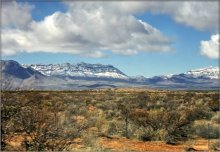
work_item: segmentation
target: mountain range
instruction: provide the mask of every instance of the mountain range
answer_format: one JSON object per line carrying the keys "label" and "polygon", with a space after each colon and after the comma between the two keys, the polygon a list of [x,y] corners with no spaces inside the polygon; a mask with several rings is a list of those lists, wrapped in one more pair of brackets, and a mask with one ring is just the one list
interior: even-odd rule
{"label": "mountain range", "polygon": [[1,79],[2,89],[9,90],[18,89],[51,90],[67,90],[105,88],[133,87],[149,88],[164,89],[177,89],[196,90],[219,89],[219,67],[209,67],[192,70],[184,73],[156,76],[149,78],[143,76],[139,76],[133,77],[127,75],[115,67],[111,65],[93,64],[84,63],[84,62],[76,64],[65,63],[63,64],[19,64],[18,62],[11,60],[0,60],[1,72]]}

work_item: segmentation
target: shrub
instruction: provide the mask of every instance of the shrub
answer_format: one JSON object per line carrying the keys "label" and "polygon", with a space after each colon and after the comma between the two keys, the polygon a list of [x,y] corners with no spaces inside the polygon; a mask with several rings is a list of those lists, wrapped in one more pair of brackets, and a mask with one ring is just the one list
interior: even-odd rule
{"label": "shrub", "polygon": [[100,132],[105,133],[103,132],[107,132],[108,126],[108,122],[106,118],[104,113],[103,113],[101,114],[100,114],[98,118],[96,120],[95,127],[97,127],[99,131]]}
{"label": "shrub", "polygon": [[151,141],[152,140],[154,136],[154,132],[152,128],[151,127],[143,128],[144,127],[141,128],[136,132],[137,136],[139,139],[139,140],[144,141]]}
{"label": "shrub", "polygon": [[210,148],[211,150],[218,151],[220,150],[220,143],[217,139],[217,141],[213,141],[215,142],[211,143]]}
{"label": "shrub", "polygon": [[117,126],[115,121],[111,121],[113,122],[109,122],[108,129],[108,131],[107,131],[109,135],[112,135],[117,134],[117,130],[118,132],[117,127]]}
{"label": "shrub", "polygon": [[185,111],[187,114],[187,119],[191,121],[202,119],[210,119],[212,115],[209,108],[205,106],[201,105],[197,105],[196,107],[194,106],[187,107],[186,106]]}
{"label": "shrub", "polygon": [[193,130],[197,136],[208,139],[216,139],[220,137],[219,134],[220,125],[213,123],[212,123],[208,121],[196,121],[193,126]]}
{"label": "shrub", "polygon": [[210,100],[208,100],[208,104],[210,108],[214,111],[219,111],[220,110],[219,107],[219,97],[220,97],[218,93],[213,93],[215,94],[210,95]]}
{"label": "shrub", "polygon": [[210,119],[215,123],[220,124],[220,112],[216,112],[212,118]]}
{"label": "shrub", "polygon": [[157,138],[154,140],[160,140],[165,141],[166,138],[168,133],[166,129],[161,129],[157,131],[156,134]]}
{"label": "shrub", "polygon": [[186,152],[191,151],[195,151],[197,150],[193,148],[196,142],[195,140],[189,140],[185,142],[185,144],[184,148]]}
{"label": "shrub", "polygon": [[83,133],[81,137],[83,141],[83,143],[87,146],[92,147],[96,144],[97,140],[97,139],[94,135],[86,133],[84,133],[84,135]]}
{"label": "shrub", "polygon": [[130,118],[133,122],[134,123],[140,127],[144,127],[142,135],[140,135],[140,139],[143,140],[164,140],[168,143],[173,143],[177,141],[177,140],[181,140],[187,137],[187,133],[189,129],[190,125],[191,122],[187,119],[187,114],[189,114],[184,112],[186,111],[165,111],[164,109],[145,111],[147,110],[142,110],[138,109],[140,110],[133,111]]}

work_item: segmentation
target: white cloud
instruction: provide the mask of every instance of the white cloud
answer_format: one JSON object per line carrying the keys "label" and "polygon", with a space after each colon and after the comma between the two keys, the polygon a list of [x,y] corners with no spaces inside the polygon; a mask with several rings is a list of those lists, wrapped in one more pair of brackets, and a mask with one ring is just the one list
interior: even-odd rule
{"label": "white cloud", "polygon": [[208,30],[209,31],[217,31],[219,23],[218,24],[219,10],[218,12],[219,6],[218,1],[164,1],[166,2],[158,1],[149,1],[143,2],[118,2],[118,5],[114,7],[119,7],[122,12],[131,13],[144,12],[148,11],[157,14],[166,14],[170,16],[177,22],[185,25],[190,26],[198,30],[204,31]]}
{"label": "white cloud", "polygon": [[33,6],[29,5],[26,3],[18,3],[14,1],[4,1],[3,3],[2,1],[1,19],[2,19],[1,22],[3,27],[21,28],[26,28],[26,27],[32,20],[31,11],[33,8]]}
{"label": "white cloud", "polygon": [[200,44],[201,54],[213,59],[215,59],[219,58],[219,34],[214,34],[216,35],[212,35],[210,40],[206,41],[201,41]]}
{"label": "white cloud", "polygon": [[[157,10],[156,13],[166,13],[173,17],[175,21],[195,28],[196,29],[203,31],[207,30],[212,31],[216,31],[218,28],[218,2],[216,1],[204,1],[200,2],[192,1],[187,1],[183,2],[167,2],[163,4],[158,5],[156,5],[160,7],[151,11]],[[150,8],[153,9],[152,5]]]}
{"label": "white cloud", "polygon": [[160,13],[170,15],[176,22],[190,26],[200,30],[211,30],[216,31],[218,26],[218,2],[190,2],[192,1],[178,2],[169,1],[163,2],[154,2],[150,1],[142,2],[78,2],[64,2],[68,5],[68,9],[66,13],[56,12],[46,17],[40,22],[33,21],[31,18],[31,10],[33,7],[27,4],[14,2],[4,4],[2,7],[3,26],[9,26],[14,28],[3,28],[2,33],[2,55],[10,55],[22,52],[39,52],[62,53],[68,53],[92,57],[104,57],[106,50],[116,54],[129,55],[138,54],[139,52],[156,51],[164,52],[172,50],[169,38],[164,35],[157,29],[145,22],[141,21],[134,17],[134,14],[148,11],[156,14]]}
{"label": "white cloud", "polygon": [[160,51],[165,52],[171,50],[169,39],[158,30],[147,23],[139,20],[130,13],[123,11],[116,7],[119,3],[115,2],[71,2],[73,3],[68,3],[69,7],[68,11],[65,13],[58,12],[46,17],[43,21],[39,22],[33,21],[28,25],[28,29],[19,30],[17,29],[6,29],[2,31],[2,35],[3,39],[2,43],[3,55],[10,55],[22,52],[34,52],[69,53],[87,56],[90,57],[101,57],[105,56],[105,51],[111,51],[116,54],[130,55],[140,53],[138,52],[153,51]]}

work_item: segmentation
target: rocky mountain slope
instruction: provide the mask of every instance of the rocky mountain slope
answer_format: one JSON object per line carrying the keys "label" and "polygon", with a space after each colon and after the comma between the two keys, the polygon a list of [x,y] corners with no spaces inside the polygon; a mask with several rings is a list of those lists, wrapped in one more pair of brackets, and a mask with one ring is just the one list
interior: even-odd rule
{"label": "rocky mountain slope", "polygon": [[219,68],[217,67],[211,67],[213,66],[205,68],[204,68],[192,70],[188,71],[186,74],[194,78],[201,78],[214,79],[218,79],[219,77]]}
{"label": "rocky mountain slope", "polygon": [[29,67],[25,68],[21,66],[18,62],[11,60],[6,61],[2,60],[0,61],[1,73],[1,80],[0,78],[2,89],[4,89],[11,90],[19,88],[29,88],[29,86],[33,86],[35,82],[36,83],[38,83],[43,80],[48,78],[38,71],[33,69]]}
{"label": "rocky mountain slope", "polygon": [[[128,76],[122,72],[118,69],[111,65],[93,64],[84,63],[74,64],[67,63],[61,64],[38,64],[22,65],[15,61],[11,60],[6,61],[2,60],[0,61],[1,68],[1,83],[5,85],[10,82],[10,88],[35,89],[63,90],[82,89],[104,88],[127,87],[143,87],[147,88],[168,89],[218,89],[219,68],[215,67],[210,67],[192,70],[185,73],[168,75],[156,76],[150,78],[146,78],[142,76],[132,77]],[[3,89],[7,89],[7,87],[3,87]]]}
{"label": "rocky mountain slope", "polygon": [[23,67],[28,68],[30,68],[29,67],[38,71],[47,76],[53,76],[72,77],[81,77],[100,78],[107,78],[124,79],[128,79],[128,76],[123,73],[119,70],[111,65],[92,64],[82,63],[84,62],[77,64],[76,65],[68,63],[60,64],[40,64],[22,65]]}

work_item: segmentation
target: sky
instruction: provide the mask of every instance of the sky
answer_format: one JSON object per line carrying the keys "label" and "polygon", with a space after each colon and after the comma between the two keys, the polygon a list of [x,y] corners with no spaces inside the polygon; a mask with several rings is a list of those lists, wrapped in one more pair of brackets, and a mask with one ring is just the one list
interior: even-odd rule
{"label": "sky", "polygon": [[113,65],[129,76],[142,75],[148,77],[159,75],[181,73],[193,69],[212,66],[218,66],[219,54],[219,15],[218,1],[181,1],[164,1],[142,1],[136,2],[128,1],[108,2],[100,1],[96,2],[92,1],[87,1],[83,2],[77,1],[69,1],[37,2],[21,0],[19,1],[6,1],[2,2],[1,18],[2,28],[1,34],[2,38],[1,45],[1,58],[7,60],[15,60],[22,64],[33,64],[42,63],[47,64],[54,63],[76,63],[81,62],[107,64]]}

